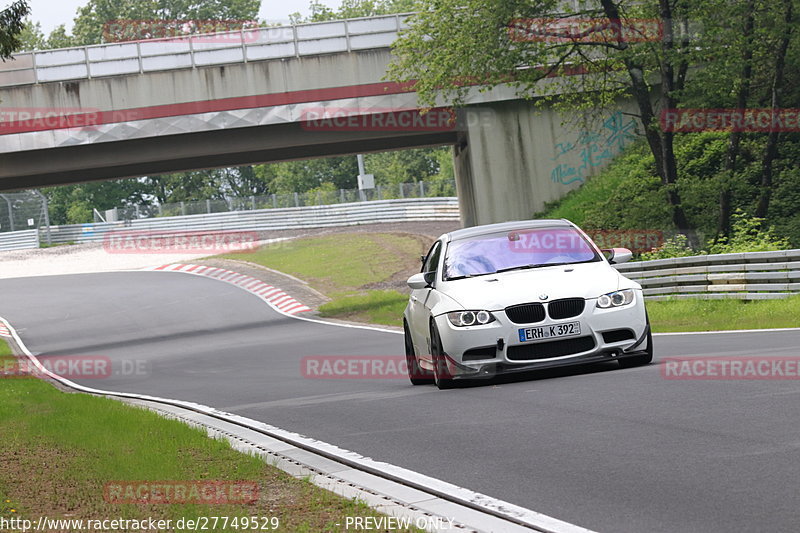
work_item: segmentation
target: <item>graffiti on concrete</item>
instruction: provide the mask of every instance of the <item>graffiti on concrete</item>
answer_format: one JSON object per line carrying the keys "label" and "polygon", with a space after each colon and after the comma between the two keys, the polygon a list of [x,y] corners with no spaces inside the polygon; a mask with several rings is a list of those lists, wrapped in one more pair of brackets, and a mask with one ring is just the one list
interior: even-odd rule
{"label": "graffiti on concrete", "polygon": [[636,120],[632,118],[626,120],[622,113],[618,111],[603,121],[601,132],[581,131],[574,142],[558,143],[555,147],[556,155],[551,159],[557,162],[566,154],[579,149],[579,160],[578,164],[557,163],[551,172],[551,178],[553,182],[567,185],[577,182],[583,182],[593,168],[601,166],[622,152],[636,137]]}

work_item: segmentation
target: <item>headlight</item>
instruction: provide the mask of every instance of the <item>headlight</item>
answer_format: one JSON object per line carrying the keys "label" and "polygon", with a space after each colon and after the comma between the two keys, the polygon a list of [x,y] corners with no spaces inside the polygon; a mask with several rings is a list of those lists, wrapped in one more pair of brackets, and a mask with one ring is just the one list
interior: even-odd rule
{"label": "headlight", "polygon": [[489,311],[483,310],[478,311],[462,311],[447,313],[447,317],[451,324],[458,327],[478,325],[484,325],[494,321],[496,319]]}
{"label": "headlight", "polygon": [[626,290],[617,291],[600,296],[597,301],[597,307],[602,308],[608,308],[625,306],[633,302],[634,298],[634,289],[624,289]]}

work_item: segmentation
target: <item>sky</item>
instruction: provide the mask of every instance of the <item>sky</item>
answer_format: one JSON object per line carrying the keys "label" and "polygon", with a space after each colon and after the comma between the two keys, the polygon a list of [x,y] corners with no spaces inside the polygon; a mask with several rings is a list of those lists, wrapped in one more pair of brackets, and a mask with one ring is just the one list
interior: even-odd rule
{"label": "sky", "polygon": [[[89,0],[30,0],[32,19],[41,23],[42,31],[47,35],[56,27],[61,24],[66,24],[68,30],[70,29],[78,7],[86,4]],[[308,15],[309,0],[262,0],[262,5],[259,14],[259,19],[266,19],[271,22],[287,21],[290,13],[299,12],[303,15]],[[334,8],[340,4],[339,0],[321,0],[321,3]]]}

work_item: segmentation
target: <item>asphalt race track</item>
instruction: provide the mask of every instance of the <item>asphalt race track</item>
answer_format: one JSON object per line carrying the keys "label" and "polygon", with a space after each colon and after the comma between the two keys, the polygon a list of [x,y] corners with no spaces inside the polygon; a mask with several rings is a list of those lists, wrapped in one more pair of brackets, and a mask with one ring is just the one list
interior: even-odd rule
{"label": "asphalt race track", "polygon": [[[307,379],[301,370],[302,357],[324,355],[402,355],[402,337],[396,334],[313,323],[281,316],[251,294],[231,285],[200,277],[168,272],[124,272],[0,280],[0,315],[10,321],[33,353],[104,356],[129,370],[101,379],[75,380],[87,386],[198,402],[262,421],[445,480],[597,531],[626,532],[797,531],[800,526],[800,384],[796,381],[696,381],[663,379],[658,365],[617,371],[615,362],[581,371],[568,371],[440,392],[433,386],[414,387],[406,380]],[[656,356],[798,356],[799,331],[662,336],[656,338]]]}

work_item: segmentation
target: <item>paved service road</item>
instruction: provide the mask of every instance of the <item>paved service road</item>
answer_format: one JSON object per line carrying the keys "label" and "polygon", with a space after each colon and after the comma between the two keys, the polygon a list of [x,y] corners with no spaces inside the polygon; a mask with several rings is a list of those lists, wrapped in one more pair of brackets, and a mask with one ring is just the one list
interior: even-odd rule
{"label": "paved service road", "polygon": [[[116,362],[145,360],[147,372],[76,381],[97,388],[150,394],[202,403],[259,420],[445,480],[594,530],[614,532],[797,531],[800,526],[800,385],[797,381],[678,381],[662,379],[658,365],[619,371],[613,362],[587,371],[562,372],[544,377],[439,392],[434,386],[414,387],[405,379],[363,380],[309,380],[302,376],[300,360],[309,355],[401,355],[401,335],[311,323],[278,315],[257,298],[233,286],[205,278],[166,272],[128,272],[0,280],[0,315],[11,321],[33,353],[107,356]],[[657,357],[728,355],[796,356],[800,332],[778,332],[668,336],[656,337]]]}

